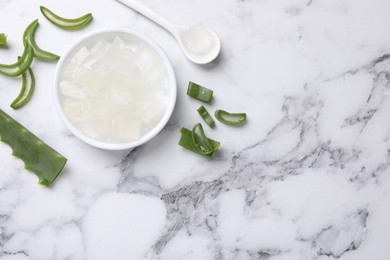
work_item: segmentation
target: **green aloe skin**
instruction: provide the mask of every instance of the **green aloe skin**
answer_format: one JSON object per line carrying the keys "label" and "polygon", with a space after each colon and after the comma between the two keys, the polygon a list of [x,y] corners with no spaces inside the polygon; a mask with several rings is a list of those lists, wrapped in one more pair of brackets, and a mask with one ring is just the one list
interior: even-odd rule
{"label": "green aloe skin", "polygon": [[211,146],[213,151],[210,153],[205,154],[205,153],[198,149],[194,143],[193,138],[193,131],[190,130],[185,128],[181,128],[180,131],[181,135],[178,144],[184,148],[193,152],[203,155],[207,157],[212,157],[213,153],[218,150],[220,149],[220,142],[207,138],[207,139]]}
{"label": "green aloe skin", "polygon": [[27,44],[24,49],[23,53],[21,57],[16,63],[10,64],[0,64],[0,73],[5,75],[7,76],[16,77],[22,75],[30,66],[33,60],[34,54],[32,47],[28,44]]}
{"label": "green aloe skin", "polygon": [[76,18],[65,18],[58,15],[53,12],[47,8],[41,5],[40,9],[45,18],[53,24],[63,29],[68,30],[76,30],[80,29],[84,27],[91,22],[93,17],[92,13],[88,13],[80,17]]}
{"label": "green aloe skin", "polygon": [[0,33],[0,47],[6,46],[7,44],[7,35],[3,33]]}
{"label": "green aloe skin", "polygon": [[42,49],[38,46],[35,40],[35,34],[39,24],[37,19],[36,19],[28,25],[24,32],[23,37],[23,42],[25,47],[28,43],[31,46],[34,52],[34,57],[35,57],[41,60],[48,61],[57,60],[61,57],[55,54]]}
{"label": "green aloe skin", "polygon": [[209,127],[213,128],[215,126],[215,122],[205,107],[202,104],[202,106],[197,109],[197,110],[199,114],[208,125]]}
{"label": "green aloe skin", "polygon": [[12,149],[12,154],[23,161],[26,169],[35,173],[39,179],[38,183],[47,186],[51,185],[63,169],[67,161],[67,159],[42,141],[23,126],[0,109],[0,140],[9,145]]}
{"label": "green aloe skin", "polygon": [[215,116],[217,120],[225,124],[232,125],[240,125],[246,122],[246,113],[230,113],[226,111],[222,110],[216,110],[215,112]]}
{"label": "green aloe skin", "polygon": [[187,95],[189,95],[191,97],[199,100],[206,103],[210,103],[213,95],[213,90],[207,88],[197,84],[193,82],[189,82],[189,84],[187,90]]}

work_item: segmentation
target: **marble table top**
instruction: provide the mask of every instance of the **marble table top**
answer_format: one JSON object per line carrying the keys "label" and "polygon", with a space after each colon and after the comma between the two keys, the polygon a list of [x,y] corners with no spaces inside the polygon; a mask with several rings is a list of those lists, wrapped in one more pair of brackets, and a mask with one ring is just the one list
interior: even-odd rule
{"label": "marble table top", "polygon": [[[169,260],[228,259],[307,260],[311,259],[374,260],[390,260],[390,97],[390,0],[223,0],[207,1],[143,0],[149,5],[176,22],[189,25],[202,21],[221,37],[222,53],[212,64],[201,66],[193,64],[183,56],[173,37],[153,23],[115,0],[61,1],[37,0],[0,0],[0,31],[8,34],[9,48],[0,48],[0,63],[11,63],[23,50],[22,35],[25,28],[34,19],[39,18],[36,40],[41,47],[62,55],[72,43],[87,33],[105,28],[123,28],[142,32],[157,42],[170,58],[177,77],[178,97],[175,110],[168,124],[158,136],[146,144],[131,151],[106,151],[91,147],[73,136],[59,119],[52,100],[53,80],[56,62],[33,61],[32,68],[36,77],[36,87],[32,100],[20,110],[12,110],[9,105],[19,92],[22,79],[0,76],[0,108],[16,119],[44,141],[68,158],[66,167],[53,186],[48,188],[37,184],[37,177],[23,168],[22,162],[11,155],[11,150],[6,144],[0,143],[0,260],[72,260],[76,259],[103,260],[123,260],[154,259]],[[190,128],[201,120],[195,111],[201,104],[185,95],[189,80],[214,89],[215,101],[208,108],[212,111],[218,108],[248,113],[248,123],[239,128],[218,124],[214,130],[206,129],[207,135],[221,142],[221,149],[211,160],[190,152],[177,145],[180,127]],[[81,31],[64,31],[49,23],[39,11],[40,4],[66,17],[76,17],[88,12],[94,15],[94,21]]]}

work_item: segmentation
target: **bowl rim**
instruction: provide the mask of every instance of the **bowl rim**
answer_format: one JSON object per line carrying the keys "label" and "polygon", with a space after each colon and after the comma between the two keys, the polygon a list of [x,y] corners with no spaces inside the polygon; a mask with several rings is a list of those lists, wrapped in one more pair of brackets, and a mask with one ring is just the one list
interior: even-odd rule
{"label": "bowl rim", "polygon": [[[84,142],[95,147],[107,150],[125,150],[137,147],[147,142],[157,135],[167,124],[174,110],[177,97],[177,83],[172,64],[166,54],[156,42],[144,34],[133,30],[116,28],[114,29],[101,29],[90,32],[81,37],[71,44],[58,61],[54,75],[53,94],[53,98],[57,113],[64,124],[71,132],[71,133]],[[138,140],[129,142],[117,143],[113,143],[103,142],[87,136],[85,135],[73,125],[66,116],[60,103],[59,82],[59,77],[64,65],[70,54],[84,42],[91,38],[106,34],[111,34],[119,33],[128,34],[139,38],[152,48],[162,59],[165,67],[168,73],[169,85],[170,93],[168,99],[168,106],[167,106],[164,114],[156,126]]]}

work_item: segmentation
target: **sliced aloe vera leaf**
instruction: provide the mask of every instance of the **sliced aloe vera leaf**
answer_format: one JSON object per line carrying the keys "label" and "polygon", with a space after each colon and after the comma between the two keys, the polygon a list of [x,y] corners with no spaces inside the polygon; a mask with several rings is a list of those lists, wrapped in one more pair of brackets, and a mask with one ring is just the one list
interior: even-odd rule
{"label": "sliced aloe vera leaf", "polygon": [[28,68],[28,70],[22,74],[22,86],[21,90],[19,94],[11,104],[11,108],[17,109],[21,107],[27,103],[30,99],[33,93],[35,86],[35,78],[31,68]]}
{"label": "sliced aloe vera leaf", "polygon": [[27,70],[30,66],[33,60],[34,54],[32,47],[28,44],[24,47],[24,51],[21,57],[16,63],[12,64],[0,64],[0,73],[9,76],[14,77],[19,76]]}
{"label": "sliced aloe vera leaf", "polygon": [[41,60],[48,61],[57,60],[61,57],[60,56],[42,49],[38,46],[35,40],[35,34],[39,24],[37,19],[36,19],[28,25],[24,32],[23,37],[23,42],[25,47],[28,44],[26,43],[30,44],[33,49],[34,53],[34,57],[35,57]]}
{"label": "sliced aloe vera leaf", "polygon": [[230,113],[223,110],[216,110],[214,114],[217,120],[225,124],[232,125],[239,125],[245,123],[246,119],[246,113]]}
{"label": "sliced aloe vera leaf", "polygon": [[209,126],[209,127],[213,128],[215,126],[215,122],[214,120],[209,113],[206,108],[202,105],[202,106],[197,109],[197,110],[199,114],[203,119]]}
{"label": "sliced aloe vera leaf", "polygon": [[92,13],[88,13],[80,17],[76,18],[65,18],[58,15],[53,12],[47,8],[43,6],[40,6],[41,13],[43,14],[45,18],[55,25],[63,29],[70,30],[75,30],[80,29],[87,25],[87,24],[91,22],[92,18],[93,18]]}
{"label": "sliced aloe vera leaf", "polygon": [[213,90],[207,88],[197,84],[193,82],[189,82],[187,91],[187,95],[188,95],[193,98],[197,99],[206,103],[210,103],[211,100],[213,95]]}
{"label": "sliced aloe vera leaf", "polygon": [[12,154],[23,161],[26,169],[35,173],[39,179],[38,183],[47,186],[51,185],[63,169],[67,161],[67,159],[45,143],[23,126],[0,109],[0,140],[9,145],[12,149]]}
{"label": "sliced aloe vera leaf", "polygon": [[198,151],[202,154],[209,154],[213,152],[214,152],[212,145],[206,136],[203,129],[202,125],[199,123],[195,125],[192,130],[192,136],[193,142]]}
{"label": "sliced aloe vera leaf", "polygon": [[[207,157],[212,157],[212,156],[214,152],[208,154],[204,154],[200,152],[199,151],[195,146],[194,141],[193,143],[192,131],[188,129],[184,128],[181,128],[180,131],[181,135],[178,144],[184,148],[193,152],[196,153],[203,155]],[[208,140],[211,144],[213,148],[214,151],[218,150],[220,147],[220,142],[216,141],[212,139],[208,138]]]}
{"label": "sliced aloe vera leaf", "polygon": [[0,33],[0,47],[8,45],[7,44],[7,35],[3,33]]}

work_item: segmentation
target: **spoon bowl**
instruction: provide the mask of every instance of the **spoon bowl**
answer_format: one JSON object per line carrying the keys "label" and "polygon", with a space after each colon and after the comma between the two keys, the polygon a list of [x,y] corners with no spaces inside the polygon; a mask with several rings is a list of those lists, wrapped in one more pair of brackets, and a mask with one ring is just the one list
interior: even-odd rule
{"label": "spoon bowl", "polygon": [[174,23],[144,4],[141,0],[117,0],[120,2],[140,13],[164,28],[174,36],[186,57],[193,62],[197,64],[206,64],[211,62],[219,55],[221,48],[221,43],[219,38],[216,33],[206,27],[202,24],[198,24],[184,29],[182,26],[174,24]]}
{"label": "spoon bowl", "polygon": [[216,33],[207,28],[202,24],[197,24],[187,29],[181,33],[175,36],[176,39],[184,54],[193,62],[197,64],[205,64],[209,63],[215,59],[219,55],[221,47],[221,43],[219,38]]}

